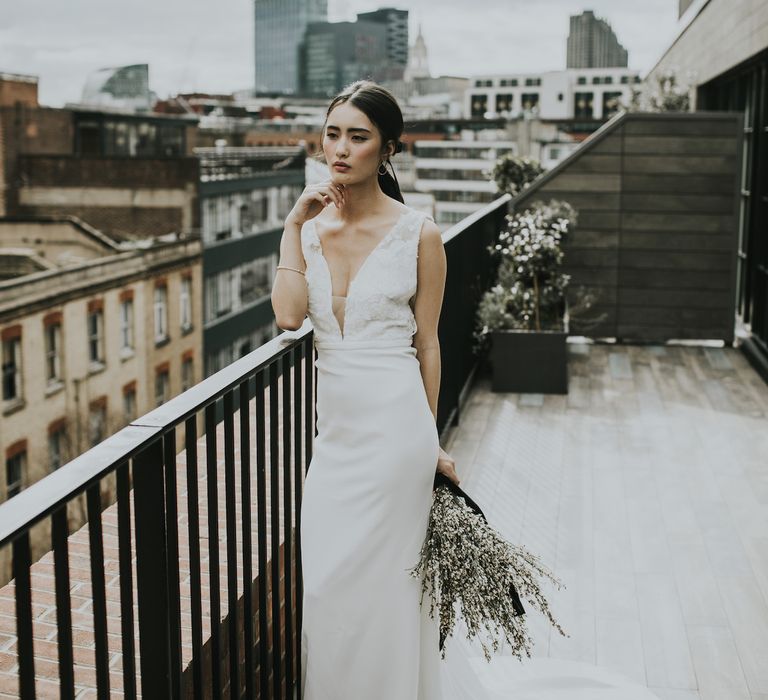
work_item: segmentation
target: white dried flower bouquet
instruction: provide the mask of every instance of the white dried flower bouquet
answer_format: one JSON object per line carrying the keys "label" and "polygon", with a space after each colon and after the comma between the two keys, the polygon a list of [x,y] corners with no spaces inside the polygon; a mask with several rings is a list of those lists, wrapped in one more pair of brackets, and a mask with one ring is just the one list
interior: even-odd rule
{"label": "white dried flower bouquet", "polygon": [[[545,615],[553,626],[564,636],[568,636],[552,614],[541,588],[540,578],[549,579],[558,589],[565,587],[538,558],[523,547],[508,543],[488,523],[479,506],[459,487],[443,475],[437,473],[427,531],[418,564],[410,571],[411,575],[422,579],[421,605],[426,592],[430,597],[430,617],[435,618],[435,608],[439,610],[441,655],[445,657],[444,641],[452,635],[456,621],[456,602],[467,629],[467,638],[478,637],[487,661],[491,661],[491,650],[498,651],[502,637],[511,647],[514,656],[530,656],[533,641],[529,634],[520,595]],[[490,639],[490,647],[480,635],[484,630]]]}

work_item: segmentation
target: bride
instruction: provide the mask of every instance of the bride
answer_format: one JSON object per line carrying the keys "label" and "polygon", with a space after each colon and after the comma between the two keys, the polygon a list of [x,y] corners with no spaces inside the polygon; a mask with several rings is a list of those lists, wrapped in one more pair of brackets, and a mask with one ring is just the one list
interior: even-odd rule
{"label": "bride", "polygon": [[489,700],[493,698],[620,698],[626,700],[655,697],[607,671],[578,664],[497,656],[488,664],[478,649],[457,631],[447,640],[445,660],[440,658],[438,621],[428,616],[428,600],[420,607],[421,583],[408,573],[417,563],[426,530],[436,470],[459,484],[454,460],[440,447],[436,421],[441,365],[437,331],[446,277],[446,258],[440,230],[430,216],[405,205],[396,180],[386,168],[400,149],[404,118],[394,96],[371,80],[352,83],[329,103],[322,135],[322,151],[332,176],[326,181],[306,187],[286,219],[271,300],[279,328],[297,330],[308,315],[314,327],[317,376],[317,430],[301,503],[301,549],[303,584],[301,656],[302,700]]}

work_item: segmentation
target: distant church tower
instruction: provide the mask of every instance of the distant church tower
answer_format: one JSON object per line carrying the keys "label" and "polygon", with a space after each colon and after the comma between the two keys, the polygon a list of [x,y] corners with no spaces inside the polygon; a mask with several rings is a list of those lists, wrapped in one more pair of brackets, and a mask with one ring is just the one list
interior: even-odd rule
{"label": "distant church tower", "polygon": [[417,78],[431,78],[428,65],[427,48],[422,33],[421,24],[419,24],[418,34],[413,46],[410,47],[408,63],[404,77],[405,82],[409,82]]}

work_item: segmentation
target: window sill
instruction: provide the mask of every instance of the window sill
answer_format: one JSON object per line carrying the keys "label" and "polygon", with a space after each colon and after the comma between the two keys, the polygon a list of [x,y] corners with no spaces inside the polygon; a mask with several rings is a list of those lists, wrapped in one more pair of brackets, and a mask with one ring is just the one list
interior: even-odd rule
{"label": "window sill", "polygon": [[194,328],[193,324],[188,326],[186,327],[182,327],[181,330],[182,336],[184,336],[188,335],[193,332]]}
{"label": "window sill", "polygon": [[170,343],[170,336],[166,336],[162,338],[155,338],[155,347],[157,348],[162,347]]}
{"label": "window sill", "polygon": [[50,380],[47,385],[45,391],[45,396],[49,397],[61,391],[64,387],[64,382],[59,379],[54,380]]}
{"label": "window sill", "polygon": [[88,370],[88,377],[103,372],[106,368],[106,364],[103,362],[90,362]]}
{"label": "window sill", "polygon": [[121,361],[126,361],[133,358],[135,355],[135,349],[133,348],[123,347],[120,352],[120,357]]}
{"label": "window sill", "polygon": [[3,402],[2,413],[5,416],[10,415],[19,411],[23,409],[27,405],[23,397],[13,399]]}

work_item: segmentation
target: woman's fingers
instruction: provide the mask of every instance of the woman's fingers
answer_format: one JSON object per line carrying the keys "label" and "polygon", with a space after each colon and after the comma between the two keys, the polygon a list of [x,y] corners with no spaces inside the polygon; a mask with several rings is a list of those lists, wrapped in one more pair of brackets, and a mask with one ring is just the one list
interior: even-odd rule
{"label": "woman's fingers", "polygon": [[334,202],[339,208],[342,202],[342,198],[341,194],[337,188],[333,184],[327,183],[321,183],[318,187],[321,192],[330,200]]}

